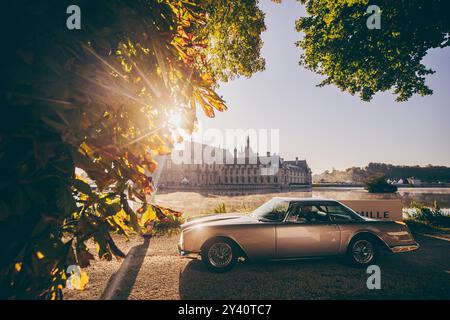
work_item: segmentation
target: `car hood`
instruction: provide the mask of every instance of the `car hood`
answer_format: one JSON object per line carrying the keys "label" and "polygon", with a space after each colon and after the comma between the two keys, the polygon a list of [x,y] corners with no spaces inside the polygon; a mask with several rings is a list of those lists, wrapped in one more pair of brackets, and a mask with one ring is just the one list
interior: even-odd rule
{"label": "car hood", "polygon": [[224,225],[233,224],[241,224],[258,221],[246,214],[238,213],[225,213],[223,214],[218,214],[203,216],[189,218],[187,222],[182,225],[181,228],[183,230],[190,227],[200,224],[209,224],[213,223],[217,225],[217,221]]}

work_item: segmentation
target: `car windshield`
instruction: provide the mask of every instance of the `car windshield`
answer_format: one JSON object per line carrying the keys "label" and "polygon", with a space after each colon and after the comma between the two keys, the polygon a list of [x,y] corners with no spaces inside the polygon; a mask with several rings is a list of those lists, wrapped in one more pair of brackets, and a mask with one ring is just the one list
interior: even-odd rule
{"label": "car windshield", "polygon": [[252,216],[262,221],[282,221],[285,216],[289,206],[289,201],[282,199],[278,198],[274,198],[260,206],[251,213],[251,217]]}

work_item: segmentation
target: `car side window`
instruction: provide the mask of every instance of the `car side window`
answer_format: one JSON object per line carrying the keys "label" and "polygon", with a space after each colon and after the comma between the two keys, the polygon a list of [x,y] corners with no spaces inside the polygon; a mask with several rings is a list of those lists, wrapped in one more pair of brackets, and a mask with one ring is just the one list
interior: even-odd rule
{"label": "car side window", "polygon": [[336,203],[336,204],[327,205],[327,212],[328,212],[331,219],[335,222],[351,222],[360,221],[360,219],[350,210],[341,205]]}
{"label": "car side window", "polygon": [[293,204],[289,209],[288,215],[286,219],[286,222],[290,222],[293,223],[297,222],[299,214],[301,211],[301,204]]}
{"label": "car side window", "polygon": [[289,203],[287,202],[281,202],[277,204],[272,208],[271,212],[266,215],[265,218],[272,221],[282,221],[288,209],[289,205]]}
{"label": "car side window", "polygon": [[326,223],[330,222],[330,220],[326,210],[326,207],[321,205],[317,203],[298,203],[300,204],[295,204],[291,206],[288,217],[286,218],[286,222],[292,223],[305,224],[315,224]]}

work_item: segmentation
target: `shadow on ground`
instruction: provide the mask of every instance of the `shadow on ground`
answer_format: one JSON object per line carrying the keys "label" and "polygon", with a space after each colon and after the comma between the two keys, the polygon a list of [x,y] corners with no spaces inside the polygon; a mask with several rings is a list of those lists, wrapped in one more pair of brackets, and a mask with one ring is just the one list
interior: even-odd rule
{"label": "shadow on ground", "polygon": [[133,247],[126,256],[119,270],[111,276],[100,298],[102,300],[124,300],[128,299],[134,287],[138,275],[143,263],[150,244],[150,238],[145,238],[144,242],[140,245]]}
{"label": "shadow on ground", "polygon": [[[191,261],[181,273],[179,282],[180,286],[179,290],[181,299],[310,299],[331,298],[333,293],[337,294],[341,291],[346,293],[354,287],[360,291],[364,289],[366,275],[364,270],[347,267],[341,259],[319,259],[315,260],[304,260],[284,262],[241,263],[228,273],[216,274],[209,272],[203,265],[201,261]],[[351,279],[351,283],[342,280],[343,271]],[[339,287],[339,291],[330,290],[335,287]]]}
{"label": "shadow on ground", "polygon": [[382,253],[378,263],[381,269],[381,290],[368,290],[366,283],[368,276],[365,269],[352,268],[341,259],[335,258],[282,262],[248,263],[239,264],[231,272],[220,274],[210,273],[201,262],[196,260],[189,262],[180,274],[179,285],[180,299],[450,299],[450,275],[448,271],[450,267],[450,243],[433,239],[419,238],[423,248],[417,252],[398,254]]}

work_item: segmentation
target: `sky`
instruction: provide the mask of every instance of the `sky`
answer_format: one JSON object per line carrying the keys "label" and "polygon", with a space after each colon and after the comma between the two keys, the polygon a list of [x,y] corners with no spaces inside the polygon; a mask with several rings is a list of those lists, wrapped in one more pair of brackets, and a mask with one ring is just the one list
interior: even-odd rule
{"label": "sky", "polygon": [[314,175],[334,168],[340,170],[354,166],[362,167],[371,162],[381,162],[400,165],[450,165],[450,48],[429,51],[423,62],[437,72],[427,77],[427,83],[434,91],[434,95],[425,97],[415,96],[406,102],[395,102],[395,96],[391,93],[378,93],[370,103],[364,102],[358,98],[333,86],[319,88],[315,86],[322,81],[322,77],[298,65],[300,50],[294,43],[301,38],[301,34],[295,31],[295,20],[306,14],[304,8],[299,2],[291,0],[276,4],[266,0],[262,0],[259,7],[266,13],[265,22],[268,29],[262,35],[264,43],[261,54],[266,59],[266,70],[255,74],[249,79],[243,77],[221,85],[218,91],[226,101],[229,110],[222,113],[218,112],[213,120],[198,112],[199,125],[203,132],[207,129],[218,129],[222,131],[229,129],[279,129],[279,153],[285,160],[306,159]]}

